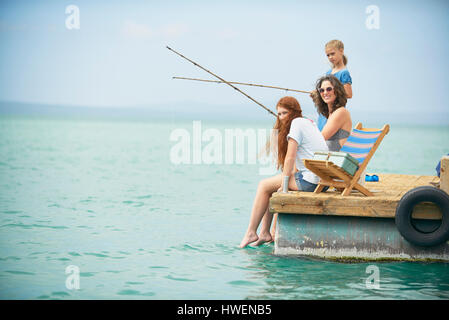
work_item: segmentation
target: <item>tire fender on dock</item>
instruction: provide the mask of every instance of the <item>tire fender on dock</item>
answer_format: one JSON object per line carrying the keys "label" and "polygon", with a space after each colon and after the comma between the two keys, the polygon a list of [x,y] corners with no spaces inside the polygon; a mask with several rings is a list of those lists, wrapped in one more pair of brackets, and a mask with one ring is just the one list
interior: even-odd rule
{"label": "tire fender on dock", "polygon": [[[406,240],[415,245],[429,247],[436,246],[447,241],[449,238],[449,195],[444,191],[432,186],[422,186],[410,190],[404,194],[397,206],[395,216],[395,223],[397,228],[400,233]],[[429,232],[418,230],[415,226],[412,220],[412,215],[413,209],[417,204],[423,202],[431,202],[438,206],[442,214],[441,224],[435,229]]]}

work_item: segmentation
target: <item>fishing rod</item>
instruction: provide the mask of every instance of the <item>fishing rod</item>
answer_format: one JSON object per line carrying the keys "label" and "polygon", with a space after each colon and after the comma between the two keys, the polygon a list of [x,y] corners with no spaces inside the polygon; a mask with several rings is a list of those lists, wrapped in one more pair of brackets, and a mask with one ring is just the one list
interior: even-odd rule
{"label": "fishing rod", "polygon": [[[246,83],[238,82],[234,82],[228,81],[228,83],[233,84],[250,86],[267,88],[283,90],[288,91],[292,91],[297,92],[310,94],[312,92],[310,91],[306,91],[294,89],[285,88],[281,87],[265,85],[257,84]],[[182,77],[176,77],[176,76],[172,78],[174,79],[189,80],[206,82],[219,83],[223,83],[222,81],[212,80],[198,79],[194,78]]]}
{"label": "fishing rod", "polygon": [[166,48],[183,58],[192,63],[196,66],[217,78],[224,83],[225,83],[242,94],[244,95],[251,100],[256,103],[274,116],[277,117],[277,115],[271,110],[242,91],[238,88],[233,85],[217,75],[206,69],[195,62],[189,59],[168,46],[166,46]]}

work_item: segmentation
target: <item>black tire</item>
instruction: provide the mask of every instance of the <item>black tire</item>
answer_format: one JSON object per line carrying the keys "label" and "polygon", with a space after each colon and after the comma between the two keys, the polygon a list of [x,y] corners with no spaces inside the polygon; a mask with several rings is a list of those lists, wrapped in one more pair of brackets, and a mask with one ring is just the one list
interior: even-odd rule
{"label": "black tire", "polygon": [[[437,188],[430,186],[421,186],[413,189],[407,192],[400,200],[396,209],[395,220],[396,227],[400,233],[406,240],[415,245],[427,247],[436,246],[447,241],[449,238],[449,195]],[[414,206],[421,202],[431,202],[438,206],[442,213],[442,218],[441,223],[433,232],[423,232],[416,229],[412,221],[412,214]]]}

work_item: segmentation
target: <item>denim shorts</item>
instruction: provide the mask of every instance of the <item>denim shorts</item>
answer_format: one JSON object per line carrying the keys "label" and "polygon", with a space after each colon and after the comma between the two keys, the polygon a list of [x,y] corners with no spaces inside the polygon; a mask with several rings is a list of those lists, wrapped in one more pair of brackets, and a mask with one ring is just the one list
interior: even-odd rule
{"label": "denim shorts", "polygon": [[299,191],[309,192],[313,192],[317,186],[317,184],[311,183],[303,179],[303,177],[302,173],[298,171],[298,172],[295,173],[295,180]]}

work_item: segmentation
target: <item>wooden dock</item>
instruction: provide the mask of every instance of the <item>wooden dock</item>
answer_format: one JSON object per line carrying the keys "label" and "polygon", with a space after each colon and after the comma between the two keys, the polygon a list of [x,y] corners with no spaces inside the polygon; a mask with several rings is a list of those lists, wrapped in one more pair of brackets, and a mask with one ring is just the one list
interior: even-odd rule
{"label": "wooden dock", "polygon": [[[354,192],[349,196],[342,196],[335,192],[329,191],[317,194],[308,192],[289,191],[288,193],[274,193],[270,200],[269,209],[271,213],[310,214],[326,215],[394,218],[397,204],[405,193],[409,190],[419,186],[430,185],[438,183],[440,179],[434,176],[402,175],[398,174],[378,174],[379,178],[379,182],[366,182],[365,187],[374,193],[374,197],[367,197],[358,192]],[[430,204],[422,204],[416,206],[413,214],[413,218],[428,219],[441,219],[441,213],[436,205]]]}
{"label": "wooden dock", "polygon": [[[318,193],[291,191],[287,193],[273,193],[269,203],[269,209],[271,213],[277,213],[277,220],[275,238],[275,254],[284,255],[301,255],[340,260],[398,260],[421,261],[449,261],[449,241],[434,247],[421,247],[413,245],[401,236],[395,224],[396,207],[405,193],[414,188],[427,185],[431,186],[439,183],[440,179],[435,176],[426,176],[391,174],[378,174],[380,182],[366,182],[364,186],[375,194],[371,198],[355,192],[348,196],[342,196],[338,193],[333,191]],[[442,214],[439,208],[432,203],[424,202],[415,206],[412,216],[414,220],[426,225],[433,225],[441,223]]]}

